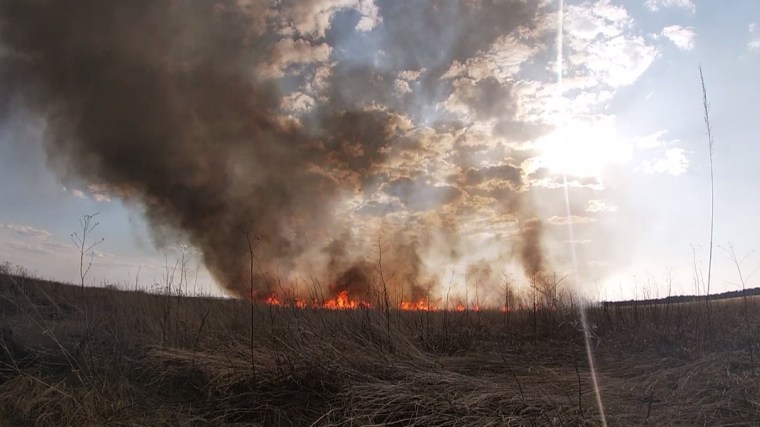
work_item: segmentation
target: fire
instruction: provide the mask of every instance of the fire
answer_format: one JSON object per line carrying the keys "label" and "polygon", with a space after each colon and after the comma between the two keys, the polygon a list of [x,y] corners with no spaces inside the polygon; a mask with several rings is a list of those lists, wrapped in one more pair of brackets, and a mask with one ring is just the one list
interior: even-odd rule
{"label": "fire", "polygon": [[344,309],[370,308],[371,304],[365,301],[353,299],[349,297],[348,291],[341,291],[332,299],[328,299],[321,303],[315,299],[310,302],[301,298],[297,297],[282,299],[276,294],[272,294],[262,299],[257,299],[268,305],[273,306],[283,306],[294,307],[299,309],[314,308],[322,308],[339,310]]}
{"label": "fire", "polygon": [[339,291],[335,299],[326,300],[323,305],[324,308],[333,309],[346,309],[365,308],[369,308],[370,304],[363,301],[353,300],[349,298],[348,291]]}
{"label": "fire", "polygon": [[[296,297],[290,297],[283,299],[276,294],[271,294],[265,298],[259,300],[270,306],[286,306],[300,309],[313,308],[319,308],[335,310],[344,310],[373,307],[370,303],[359,299],[352,299],[349,295],[348,291],[344,290],[337,293],[334,298],[325,300],[321,302],[315,299],[310,301]],[[431,304],[428,298],[423,297],[415,301],[400,301],[398,308],[403,311],[437,311],[441,310],[437,305]],[[462,312],[468,310],[467,306],[462,303],[458,303],[455,307],[445,309],[448,310]],[[470,309],[474,311],[480,311],[484,308],[477,304],[473,304]],[[501,311],[506,312],[512,311],[509,307],[501,307]]]}
{"label": "fire", "polygon": [[399,309],[406,311],[435,311],[439,309],[435,306],[430,306],[426,298],[421,298],[418,302],[405,301],[401,301]]}
{"label": "fire", "polygon": [[276,295],[269,295],[265,300],[266,304],[271,305],[279,306],[283,304],[281,302]]}

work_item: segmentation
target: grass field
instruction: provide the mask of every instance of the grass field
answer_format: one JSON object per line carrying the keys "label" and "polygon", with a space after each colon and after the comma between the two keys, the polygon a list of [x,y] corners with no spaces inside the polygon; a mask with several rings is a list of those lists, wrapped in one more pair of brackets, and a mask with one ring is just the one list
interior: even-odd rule
{"label": "grass field", "polygon": [[[156,294],[100,288],[82,288],[13,274],[0,274],[0,418],[5,425],[388,425],[492,425],[601,425],[578,308],[567,302],[540,302],[510,311],[411,311],[366,309],[335,310],[252,304],[246,301]],[[601,400],[608,425],[757,425],[760,421],[760,378],[756,376],[758,340],[760,300],[740,298],[712,303],[708,317],[706,303],[591,305],[586,310]]]}

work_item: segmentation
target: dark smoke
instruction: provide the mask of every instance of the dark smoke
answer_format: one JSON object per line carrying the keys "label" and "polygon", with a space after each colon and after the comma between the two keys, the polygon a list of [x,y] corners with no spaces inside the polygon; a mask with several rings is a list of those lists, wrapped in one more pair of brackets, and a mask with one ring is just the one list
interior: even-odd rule
{"label": "dark smoke", "polygon": [[[282,84],[256,72],[268,60],[278,36],[271,29],[277,10],[267,2],[167,0],[0,0],[0,114],[22,107],[47,120],[46,147],[50,166],[66,181],[80,179],[103,186],[143,209],[158,242],[166,230],[179,232],[202,251],[204,263],[222,286],[238,296],[249,293],[251,254],[256,262],[255,286],[263,292],[271,292],[270,272],[297,269],[293,260],[306,253],[320,253],[327,258],[326,268],[337,290],[358,286],[359,293],[368,294],[377,267],[367,261],[373,246],[356,242],[336,205],[345,195],[367,195],[379,179],[377,169],[403,136],[394,108],[414,118],[429,113],[429,107],[446,99],[438,81],[453,59],[464,61],[468,55],[485,49],[500,35],[531,19],[531,8],[523,2],[487,2],[471,7],[459,1],[433,2],[419,9],[405,2],[379,2],[387,44],[397,51],[383,68],[337,66],[329,80],[330,89],[317,107],[301,122],[281,112]],[[426,212],[440,205],[459,203],[467,185],[478,185],[492,178],[520,182],[520,170],[507,165],[478,172],[467,168],[459,188],[433,186],[411,177],[398,177],[385,187],[412,211]],[[430,236],[405,234],[403,227],[387,232],[387,267],[407,295],[422,296],[434,281],[421,256],[431,244]],[[368,96],[387,97],[397,71],[423,68],[429,71],[420,81],[420,96],[387,101],[391,108],[373,108]],[[519,252],[527,273],[544,271],[539,220],[524,222]],[[514,111],[509,91],[491,79],[492,93],[476,111],[490,117]],[[457,230],[458,211],[440,218],[445,241],[458,242],[444,230]],[[324,36],[337,44],[349,42],[336,31]],[[509,199],[521,197],[512,186],[493,188],[510,193]],[[460,250],[453,242],[446,252],[458,257]],[[318,2],[305,0],[301,6],[307,11]],[[254,253],[250,254],[246,234],[253,239]],[[423,190],[431,194],[427,200],[415,196]],[[484,100],[465,98],[467,103],[478,104]]]}
{"label": "dark smoke", "polygon": [[358,261],[339,275],[329,289],[332,294],[336,294],[343,291],[348,291],[349,297],[363,301],[371,301],[374,296],[373,289],[375,274],[375,266],[368,262],[364,261]]}
{"label": "dark smoke", "polygon": [[543,225],[541,221],[537,219],[530,219],[522,222],[520,232],[520,240],[518,246],[519,255],[524,269],[525,275],[530,278],[534,278],[539,277],[547,272],[545,264],[544,251],[542,247]]}

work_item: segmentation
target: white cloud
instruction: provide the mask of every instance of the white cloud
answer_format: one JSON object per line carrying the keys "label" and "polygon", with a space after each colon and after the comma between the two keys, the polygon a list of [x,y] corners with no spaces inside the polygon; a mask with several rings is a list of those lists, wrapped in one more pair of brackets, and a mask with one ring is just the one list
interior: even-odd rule
{"label": "white cloud", "polygon": [[589,200],[587,203],[586,212],[592,213],[605,212],[614,212],[618,210],[618,207],[606,200]]}
{"label": "white cloud", "polygon": [[312,109],[316,104],[315,100],[311,97],[301,92],[293,92],[282,99],[281,106],[284,110],[294,112],[300,113],[305,112]]}
{"label": "white cloud", "polygon": [[588,47],[587,67],[593,77],[613,87],[627,86],[633,84],[650,66],[658,54],[657,49],[653,46],[648,45],[646,41],[641,36],[627,37],[622,36],[600,43],[594,43]]}
{"label": "white cloud", "polygon": [[[455,79],[455,90],[460,90],[465,84],[462,79],[480,80],[485,77],[494,77],[503,84],[508,84],[517,107],[514,117],[518,120],[540,123],[554,123],[563,112],[571,111],[576,115],[589,114],[614,98],[617,89],[635,83],[650,67],[659,54],[657,46],[639,30],[626,8],[609,0],[600,0],[568,5],[564,13],[565,41],[562,96],[558,96],[558,88],[551,77],[535,80],[523,75],[533,71],[524,66],[540,53],[553,55],[545,40],[556,36],[556,13],[549,14],[539,22],[534,30],[519,28],[509,35],[501,37],[486,50],[471,58],[453,62],[441,78]],[[443,105],[449,112],[468,113],[455,92]],[[546,67],[553,74],[557,64],[551,61]]]}
{"label": "white cloud", "polygon": [[661,158],[642,162],[643,171],[648,174],[662,174],[676,176],[680,175],[688,171],[690,163],[686,155],[686,151],[681,148],[671,148],[666,150]]}
{"label": "white cloud", "polygon": [[646,149],[659,148],[664,147],[670,143],[675,143],[679,140],[666,140],[665,137],[669,132],[666,130],[659,130],[652,133],[643,136],[635,137],[631,139],[631,144],[635,147],[639,149]]}
{"label": "white cloud", "polygon": [[94,193],[91,193],[92,198],[97,202],[110,202],[111,200],[110,196],[106,194],[102,193],[98,193],[92,192]]}
{"label": "white cloud", "polygon": [[442,79],[461,77],[467,77],[477,80],[489,77],[494,77],[500,82],[504,83],[512,80],[519,71],[521,66],[540,50],[534,46],[529,46],[523,41],[511,35],[501,37],[494,42],[487,51],[475,57],[469,59],[464,63],[455,60],[448,70],[443,74]]}
{"label": "white cloud", "polygon": [[563,243],[570,244],[587,244],[592,243],[592,241],[588,239],[583,239],[579,240],[564,240]]}
{"label": "white cloud", "polygon": [[323,63],[328,60],[332,51],[331,47],[325,43],[312,44],[312,43],[302,39],[295,40],[286,38],[277,42],[273,47],[271,59],[260,67],[261,73],[268,77],[282,77],[289,66],[294,65],[317,63]]}
{"label": "white cloud", "polygon": [[667,38],[677,46],[680,50],[691,50],[695,47],[696,33],[693,27],[685,27],[678,25],[674,25],[663,28],[661,35]]}
{"label": "white cloud", "polygon": [[323,38],[331,25],[332,18],[340,11],[352,9],[358,11],[361,16],[355,28],[359,31],[369,31],[375,28],[382,20],[379,14],[379,10],[373,0],[295,0],[283,8],[279,16],[281,28],[280,33],[288,35],[296,34],[312,38]]}
{"label": "white cloud", "polygon": [[547,219],[547,223],[554,225],[565,225],[572,224],[576,225],[592,223],[596,221],[594,218],[581,216],[572,215],[570,216],[553,216]]}
{"label": "white cloud", "polygon": [[426,71],[424,68],[420,70],[408,70],[400,72],[398,76],[399,78],[400,79],[408,81],[412,81],[417,80],[422,73]]}
{"label": "white cloud", "polygon": [[46,239],[52,236],[52,235],[49,231],[25,225],[15,224],[0,224],[0,228],[1,228],[13,231],[17,234],[27,237],[32,237],[42,239]]}
{"label": "white cloud", "polygon": [[645,4],[648,9],[652,11],[657,11],[663,8],[678,8],[683,9],[694,14],[695,10],[695,5],[693,0],[647,0]]}
{"label": "white cloud", "polygon": [[756,23],[750,23],[748,29],[749,34],[750,32],[750,39],[747,46],[749,51],[756,52],[760,52],[760,34],[758,34],[758,28]]}
{"label": "white cloud", "polygon": [[355,26],[356,30],[365,32],[373,29],[381,22],[381,18],[379,15],[379,10],[372,1],[364,1],[360,3],[358,10],[362,15],[359,21]]}
{"label": "white cloud", "polygon": [[398,96],[402,96],[408,93],[409,93],[413,92],[409,85],[406,81],[400,79],[396,79],[394,82],[394,91]]}
{"label": "white cloud", "polygon": [[656,47],[650,44],[634,30],[634,22],[624,7],[604,0],[594,4],[584,3],[568,7],[565,15],[566,37],[570,52],[566,55],[569,67],[567,78],[597,89],[600,84],[615,88],[633,84],[650,66],[658,54]]}
{"label": "white cloud", "polygon": [[112,199],[112,193],[117,196],[125,197],[128,193],[123,193],[111,190],[108,186],[100,184],[89,184],[86,192],[79,189],[68,189],[65,185],[62,189],[66,192],[70,192],[75,197],[83,199],[91,199],[100,202],[110,202]]}

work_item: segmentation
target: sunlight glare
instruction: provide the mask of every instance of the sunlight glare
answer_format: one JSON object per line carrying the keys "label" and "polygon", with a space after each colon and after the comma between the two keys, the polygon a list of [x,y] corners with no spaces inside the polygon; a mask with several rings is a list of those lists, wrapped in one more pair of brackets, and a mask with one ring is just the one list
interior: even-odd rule
{"label": "sunlight glare", "polygon": [[546,168],[555,173],[581,177],[587,177],[600,176],[605,169],[611,166],[625,162],[632,155],[630,147],[623,139],[618,136],[613,124],[608,121],[601,121],[593,123],[587,123],[580,121],[574,121],[561,126],[554,132],[538,140],[536,146],[538,153],[538,166]]}

